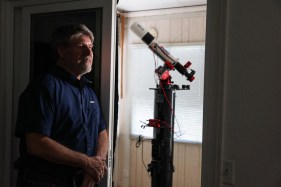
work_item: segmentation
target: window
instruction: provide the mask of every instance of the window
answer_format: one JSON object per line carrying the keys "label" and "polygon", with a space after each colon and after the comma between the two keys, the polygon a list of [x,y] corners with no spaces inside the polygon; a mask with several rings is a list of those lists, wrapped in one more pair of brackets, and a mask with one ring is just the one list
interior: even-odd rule
{"label": "window", "polygon": [[[184,45],[164,45],[165,49],[169,51],[175,58],[178,58],[180,63],[184,65],[186,61],[192,61],[192,67],[196,72],[194,81],[190,83],[186,78],[176,71],[169,71],[173,82],[181,87],[183,85],[190,85],[190,90],[176,90],[175,109],[175,122],[174,126],[175,130],[175,136],[174,134],[175,141],[184,142],[193,142],[202,143],[202,129],[203,107],[204,68],[204,63],[205,45]],[[153,134],[153,128],[149,127],[141,128],[147,124],[149,119],[153,119],[154,113],[154,90],[150,90],[150,88],[155,88],[157,83],[157,78],[154,73],[154,71],[158,66],[163,65],[163,62],[155,55],[150,51],[146,45],[138,44],[136,45],[129,45],[127,49],[128,53],[127,62],[128,60],[127,73],[127,77],[126,81],[128,97],[127,108],[128,116],[127,120],[129,120],[131,125],[131,135],[136,137],[140,135],[151,138]]]}

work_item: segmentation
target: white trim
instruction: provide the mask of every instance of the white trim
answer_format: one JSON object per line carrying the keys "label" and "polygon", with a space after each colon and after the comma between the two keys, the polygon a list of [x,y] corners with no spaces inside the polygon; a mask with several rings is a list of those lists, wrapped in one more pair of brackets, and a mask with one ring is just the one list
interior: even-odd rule
{"label": "white trim", "polygon": [[113,174],[113,160],[114,155],[113,151],[114,125],[114,114],[115,88],[115,72],[116,48],[116,32],[117,16],[116,7],[117,3],[116,0],[112,0],[112,18],[111,29],[112,27],[111,34],[111,55],[110,82],[111,87],[110,85],[109,110],[109,124],[112,124],[108,127],[109,129],[108,133],[109,139],[108,160],[108,172],[107,183],[107,187],[111,187],[112,186]]}
{"label": "white trim", "polygon": [[165,9],[155,10],[142,11],[134,12],[128,12],[122,13],[124,12],[118,12],[124,15],[126,17],[135,17],[150,16],[165,15],[174,14],[191,13],[197,12],[201,12],[205,13],[206,11],[206,5],[201,5],[203,6],[184,7],[178,8]]}
{"label": "white trim", "polygon": [[[202,145],[202,142],[194,141],[184,140],[180,140],[174,139],[174,142],[177,143],[181,143],[195,145]],[[130,134],[130,140],[138,140],[140,135],[136,135]],[[152,140],[153,138],[145,136],[142,136],[144,140]]]}

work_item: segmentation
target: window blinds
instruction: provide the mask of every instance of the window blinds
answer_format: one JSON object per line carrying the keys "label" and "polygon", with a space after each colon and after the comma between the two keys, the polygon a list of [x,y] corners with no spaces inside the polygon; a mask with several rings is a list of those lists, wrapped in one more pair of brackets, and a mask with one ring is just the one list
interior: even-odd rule
{"label": "window blinds", "polygon": [[[165,47],[174,57],[179,59],[179,61],[183,66],[188,61],[192,62],[191,68],[195,70],[196,72],[194,81],[190,83],[186,78],[176,71],[169,71],[173,82],[181,87],[183,85],[190,85],[190,90],[176,90],[175,107],[175,122],[174,126],[175,130],[174,135],[175,141],[184,142],[189,142],[202,143],[202,137],[203,105],[204,71],[204,63],[205,45],[166,45]],[[157,83],[157,75],[156,77],[154,71],[158,66],[163,65],[163,62],[148,49],[146,45],[128,45],[127,60],[128,64],[126,68],[127,78],[125,82],[127,95],[126,100],[127,116],[127,120],[130,124],[131,132],[132,137],[141,135],[148,138],[152,138],[153,132],[153,128],[144,126],[148,123],[148,119],[153,119],[154,105],[154,90],[150,90],[150,88],[155,88]]]}

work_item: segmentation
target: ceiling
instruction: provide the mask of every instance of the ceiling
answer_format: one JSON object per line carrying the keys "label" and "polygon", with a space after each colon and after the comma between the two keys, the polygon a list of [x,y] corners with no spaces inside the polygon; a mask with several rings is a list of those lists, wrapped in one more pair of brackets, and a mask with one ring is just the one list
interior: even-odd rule
{"label": "ceiling", "polygon": [[149,10],[154,10],[171,8],[175,8],[191,6],[204,5],[208,4],[207,3],[207,0],[119,0],[119,2],[117,6],[117,10],[121,12],[131,12]]}

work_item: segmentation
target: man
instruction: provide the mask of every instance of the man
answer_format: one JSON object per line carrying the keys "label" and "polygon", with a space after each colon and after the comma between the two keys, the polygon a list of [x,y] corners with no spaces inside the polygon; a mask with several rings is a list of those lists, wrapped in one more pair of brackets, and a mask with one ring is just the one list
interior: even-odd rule
{"label": "man", "polygon": [[20,97],[18,115],[15,133],[16,137],[20,137],[20,156],[15,163],[15,168],[18,168],[17,187],[40,187],[57,186],[64,187],[93,186],[98,183],[108,170],[105,163],[108,147],[108,140],[105,123],[101,113],[97,98],[92,88],[92,83],[83,76],[85,74],[91,71],[93,59],[93,43],[94,37],[92,33],[85,25],[79,24],[67,24],[56,29],[53,35],[53,44],[57,57],[57,64],[50,72],[29,84]]}

